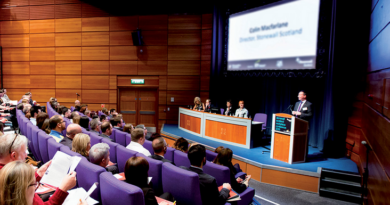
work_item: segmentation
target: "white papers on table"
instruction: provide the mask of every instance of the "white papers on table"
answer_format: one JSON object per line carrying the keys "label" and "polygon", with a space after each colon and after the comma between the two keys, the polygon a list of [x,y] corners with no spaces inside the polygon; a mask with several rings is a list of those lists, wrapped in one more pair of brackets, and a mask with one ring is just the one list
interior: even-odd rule
{"label": "white papers on table", "polygon": [[[81,200],[83,200],[87,194],[87,193],[84,188],[75,188],[77,189],[69,190],[68,192],[69,194],[65,200],[63,204],[64,205],[75,205],[79,203],[81,198]],[[90,205],[98,204],[99,202],[94,199],[90,197],[89,196],[86,200],[87,204]]]}
{"label": "white papers on table", "polygon": [[61,183],[64,178],[68,173],[72,173],[74,171],[81,159],[80,157],[74,156],[70,156],[58,150],[52,160],[51,164],[42,178],[40,182],[44,184],[47,184],[55,187],[59,187]]}

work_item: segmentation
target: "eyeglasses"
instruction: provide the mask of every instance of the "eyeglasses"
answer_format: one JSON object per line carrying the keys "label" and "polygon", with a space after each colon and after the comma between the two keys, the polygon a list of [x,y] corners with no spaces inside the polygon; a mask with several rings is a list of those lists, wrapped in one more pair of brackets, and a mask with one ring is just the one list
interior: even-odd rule
{"label": "eyeglasses", "polygon": [[32,183],[34,184],[30,184],[29,187],[34,186],[35,188],[35,192],[39,187],[40,183]]}
{"label": "eyeglasses", "polygon": [[11,150],[13,145],[15,141],[18,136],[18,135],[17,133],[14,139],[11,144],[11,145],[9,149],[9,154],[11,154]]}

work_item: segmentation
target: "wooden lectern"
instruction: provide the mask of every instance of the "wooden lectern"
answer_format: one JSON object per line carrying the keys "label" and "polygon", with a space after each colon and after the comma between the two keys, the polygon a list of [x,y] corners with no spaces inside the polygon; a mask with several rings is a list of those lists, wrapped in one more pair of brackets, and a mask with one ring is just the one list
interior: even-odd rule
{"label": "wooden lectern", "polygon": [[290,164],[295,163],[305,162],[308,148],[307,144],[308,132],[309,125],[307,121],[300,119],[288,114],[282,113],[273,114],[272,127],[272,134],[271,145],[270,158],[276,159]]}

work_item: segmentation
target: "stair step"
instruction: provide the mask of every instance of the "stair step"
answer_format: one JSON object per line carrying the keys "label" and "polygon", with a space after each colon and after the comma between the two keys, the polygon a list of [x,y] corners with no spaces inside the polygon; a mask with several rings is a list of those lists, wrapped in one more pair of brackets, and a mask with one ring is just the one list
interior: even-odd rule
{"label": "stair step", "polygon": [[324,177],[322,180],[326,182],[328,182],[340,184],[351,186],[357,187],[361,187],[361,184],[359,183],[347,180],[337,179],[328,177]]}
{"label": "stair step", "polygon": [[322,171],[322,173],[326,172],[335,174],[346,175],[350,176],[355,177],[361,178],[360,174],[355,173],[346,171],[342,171],[330,169],[327,169],[323,168]]}
{"label": "stair step", "polygon": [[362,177],[358,174],[350,172],[346,172],[342,171],[327,169],[322,169],[321,174],[321,178],[330,178],[340,180],[348,181],[358,183],[360,184],[362,180]]}
{"label": "stair step", "polygon": [[345,195],[356,198],[361,198],[361,194],[359,194],[357,193],[344,190],[342,190],[334,188],[330,188],[326,187],[328,188],[320,188],[320,191],[327,192],[335,193],[336,194]]}

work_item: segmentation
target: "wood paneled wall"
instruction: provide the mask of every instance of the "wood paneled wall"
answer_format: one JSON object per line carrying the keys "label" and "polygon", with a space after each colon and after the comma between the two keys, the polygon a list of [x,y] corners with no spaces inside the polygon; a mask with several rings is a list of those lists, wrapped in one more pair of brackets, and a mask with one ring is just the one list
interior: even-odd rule
{"label": "wood paneled wall", "polygon": [[[102,102],[109,108],[117,108],[117,76],[134,76],[138,75],[159,76],[159,124],[166,122],[177,123],[178,115],[178,107],[193,104],[194,96],[201,96],[203,102],[209,96],[212,26],[212,14],[186,15],[111,16],[105,11],[77,0],[9,0],[1,1],[0,28],[0,44],[3,48],[3,60],[4,86],[8,91],[9,96],[14,99],[20,99],[21,95],[28,91],[32,91],[34,100],[41,103],[47,102],[50,97],[57,97],[60,103],[68,106],[72,105],[76,98],[76,92],[80,94],[82,103],[87,103],[91,109],[99,109]],[[144,46],[133,46],[131,32],[139,28],[142,32]],[[17,7],[6,7],[13,4]]]}
{"label": "wood paneled wall", "polygon": [[360,91],[356,97],[353,106],[353,111],[348,121],[347,145],[356,143],[351,153],[351,159],[356,162],[362,174],[366,164],[366,148],[360,143],[365,139],[372,149],[369,155],[368,164],[369,172],[368,187],[369,191],[368,196],[368,204],[390,204],[390,161],[389,157],[390,153],[390,71],[390,62],[388,57],[390,54],[390,26],[388,26],[390,19],[389,13],[390,11],[390,5],[389,1],[373,0],[371,18],[370,41],[368,55],[369,62],[365,78],[359,87]]}

